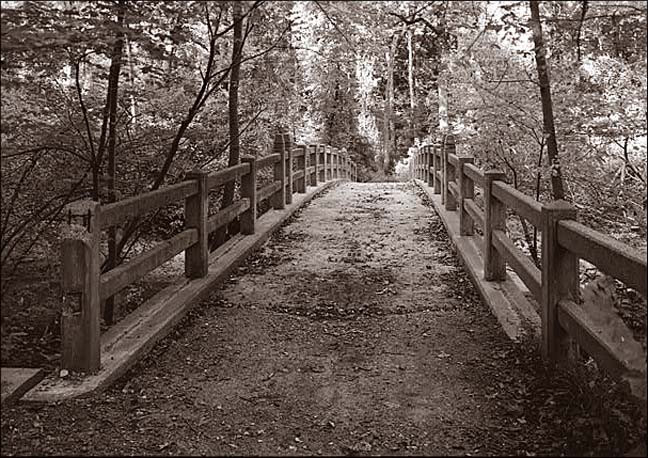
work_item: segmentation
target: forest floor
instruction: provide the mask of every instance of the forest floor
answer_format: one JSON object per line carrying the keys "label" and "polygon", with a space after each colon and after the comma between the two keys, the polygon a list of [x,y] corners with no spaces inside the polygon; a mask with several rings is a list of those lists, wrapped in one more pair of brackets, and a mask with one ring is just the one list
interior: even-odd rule
{"label": "forest floor", "polygon": [[188,317],[143,360],[110,389],[89,398],[49,405],[19,404],[2,410],[2,454],[323,455],[619,455],[645,439],[646,418],[620,387],[588,366],[550,370],[542,364],[533,342],[510,342],[487,306],[483,304],[457,260],[442,224],[412,183],[347,183],[327,192],[300,211],[210,297],[195,307]]}

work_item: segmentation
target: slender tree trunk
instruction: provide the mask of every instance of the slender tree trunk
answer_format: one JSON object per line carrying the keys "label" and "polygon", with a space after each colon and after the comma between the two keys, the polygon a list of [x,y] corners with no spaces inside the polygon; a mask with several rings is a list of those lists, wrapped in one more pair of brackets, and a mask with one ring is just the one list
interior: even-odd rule
{"label": "slender tree trunk", "polygon": [[414,88],[413,63],[413,52],[412,35],[412,31],[408,29],[407,33],[408,55],[408,80],[410,103],[410,136],[413,143],[416,135],[415,125],[415,121],[414,116],[416,103],[415,99]]}
{"label": "slender tree trunk", "polygon": [[[109,72],[109,82],[107,103],[109,115],[108,126],[108,143],[107,147],[108,157],[108,194],[107,199],[110,203],[116,201],[115,183],[116,169],[116,160],[115,155],[118,89],[124,38],[123,32],[119,29],[111,54],[111,64]],[[117,258],[119,254],[117,251],[117,226],[111,226],[108,231],[108,256],[106,265],[107,271],[117,266]],[[107,324],[112,324],[114,312],[114,296],[106,299],[104,310],[104,319]],[[125,14],[125,1],[120,1],[118,5],[117,22],[119,28],[123,27]]]}
{"label": "slender tree trunk", "polygon": [[[237,165],[240,159],[240,154],[238,100],[238,93],[240,74],[240,68],[242,49],[242,21],[241,6],[240,2],[233,2],[233,39],[232,62],[229,85],[229,104],[228,111],[230,144],[228,166],[231,167]],[[228,206],[233,202],[235,189],[235,182],[231,181],[225,185],[221,206],[222,209]],[[222,227],[216,232],[215,241],[215,248],[221,245],[225,242],[226,234],[226,228]],[[232,224],[229,229],[233,229]]]}
{"label": "slender tree trunk", "polygon": [[547,150],[551,171],[552,196],[554,200],[564,199],[564,193],[562,175],[558,152],[550,87],[550,78],[549,71],[543,39],[539,10],[539,2],[536,0],[530,0],[531,18],[531,24],[533,32],[533,39],[535,47],[535,57],[540,87],[541,100],[543,116],[543,129],[546,140]]}

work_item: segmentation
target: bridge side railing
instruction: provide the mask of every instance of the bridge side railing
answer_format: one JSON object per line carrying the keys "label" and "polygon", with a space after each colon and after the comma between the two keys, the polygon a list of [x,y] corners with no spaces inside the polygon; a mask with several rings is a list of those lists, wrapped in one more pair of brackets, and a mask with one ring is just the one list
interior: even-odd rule
{"label": "bridge side railing", "polygon": [[[580,304],[579,258],[587,260],[602,271],[624,283],[646,297],[648,273],[646,255],[634,249],[576,221],[577,212],[574,206],[562,200],[549,203],[540,203],[506,183],[504,173],[497,170],[482,171],[474,165],[474,156],[457,156],[453,136],[447,135],[443,144],[423,145],[415,151],[410,168],[412,177],[434,188],[434,193],[440,195],[442,205],[446,211],[459,211],[459,235],[474,237],[482,255],[485,281],[505,281],[507,264],[520,277],[538,303],[541,322],[541,350],[545,360],[554,361],[565,358],[567,335],[584,349],[608,372],[620,379],[646,378],[646,367],[628,354],[626,343],[616,338],[599,322],[587,312],[590,304]],[[537,267],[509,238],[506,231],[507,210],[511,210],[535,226],[541,233],[541,268]],[[475,186],[482,189],[484,207],[480,207],[475,200]],[[474,234],[475,225],[481,229],[483,237]],[[642,396],[645,400],[645,385]]]}
{"label": "bridge side railing", "polygon": [[[257,206],[266,199],[274,210],[281,210],[292,203],[292,192],[305,193],[307,184],[316,186],[318,171],[323,182],[339,178],[357,179],[355,164],[347,154],[324,145],[310,145],[315,153],[309,155],[307,145],[295,145],[288,134],[275,135],[271,154],[264,157],[244,156],[238,165],[214,172],[196,170],[189,173],[183,182],[106,205],[87,201],[69,206],[70,223],[64,230],[61,252],[61,278],[63,305],[61,322],[62,332],[61,366],[70,370],[92,373],[100,370],[100,303],[107,299],[180,253],[185,252],[185,277],[199,278],[207,276],[209,259],[208,238],[209,234],[240,217],[240,232],[244,235],[254,234],[257,218]],[[101,274],[101,234],[103,230],[178,201],[184,201],[185,228],[181,232],[108,271]],[[209,216],[209,193],[239,178],[241,182],[240,199]],[[272,166],[272,182],[258,189],[257,178],[259,171]],[[83,225],[76,224],[80,217]],[[318,163],[321,153],[322,165]]]}

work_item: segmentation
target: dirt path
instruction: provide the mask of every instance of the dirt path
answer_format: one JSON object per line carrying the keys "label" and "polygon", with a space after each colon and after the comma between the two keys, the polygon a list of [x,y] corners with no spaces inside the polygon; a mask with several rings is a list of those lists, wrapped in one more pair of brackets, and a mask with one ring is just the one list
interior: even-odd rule
{"label": "dirt path", "polygon": [[265,245],[229,282],[196,309],[179,329],[155,348],[154,352],[110,390],[95,397],[54,406],[16,406],[2,413],[2,453],[278,455],[313,454],[527,455],[573,453],[618,454],[637,440],[629,410],[618,410],[618,419],[604,415],[586,392],[564,373],[546,374],[532,349],[511,343],[477,295],[455,258],[441,224],[408,183],[347,184],[332,190],[308,206]]}

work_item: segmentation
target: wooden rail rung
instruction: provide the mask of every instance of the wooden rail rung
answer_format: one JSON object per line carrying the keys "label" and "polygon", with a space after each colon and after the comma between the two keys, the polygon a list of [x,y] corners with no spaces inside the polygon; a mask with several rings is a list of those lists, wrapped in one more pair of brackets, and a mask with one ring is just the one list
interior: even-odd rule
{"label": "wooden rail rung", "polygon": [[493,182],[493,189],[492,194],[509,208],[532,223],[537,228],[541,230],[542,226],[541,217],[542,205],[530,197],[509,185],[500,181]]}
{"label": "wooden rail rung", "polygon": [[562,328],[588,353],[593,357],[596,362],[617,379],[634,379],[643,384],[643,389],[633,392],[645,401],[646,366],[645,361],[645,355],[635,355],[628,351],[628,347],[621,342],[612,342],[606,327],[599,326],[591,319],[584,308],[580,305],[568,300],[561,300],[558,304],[558,320]]}
{"label": "wooden rail rung", "polygon": [[592,263],[605,272],[617,278],[628,286],[636,290],[645,297],[647,293],[647,265],[645,251],[642,257],[638,251],[610,237],[596,231],[575,221],[564,220],[558,223],[557,234],[558,243],[564,248],[572,252],[576,255]]}
{"label": "wooden rail rung", "polygon": [[304,170],[298,170],[300,171],[295,171],[292,176],[293,176],[293,180],[296,180],[301,178],[304,177]]}
{"label": "wooden rail rung", "polygon": [[272,165],[276,162],[277,162],[281,159],[281,155],[279,153],[275,153],[258,159],[256,162],[257,171],[264,167]]}
{"label": "wooden rail rung", "polygon": [[250,167],[248,163],[242,163],[225,169],[210,173],[207,178],[207,190],[213,189],[213,188],[227,183],[238,178],[239,177],[246,174],[250,172]]}
{"label": "wooden rail rung", "polygon": [[483,210],[479,207],[473,199],[464,199],[464,207],[465,209],[473,220],[479,227],[483,229],[484,225],[484,214]]}
{"label": "wooden rail rung", "polygon": [[101,216],[100,220],[101,228],[111,227],[129,218],[143,215],[147,212],[175,202],[195,194],[198,192],[198,181],[192,180],[169,186],[137,196],[109,204],[101,207]]}
{"label": "wooden rail rung", "polygon": [[499,230],[493,230],[493,244],[497,250],[505,259],[522,280],[536,299],[539,300],[541,296],[541,272],[539,268],[535,266],[531,260],[519,250],[503,231]]}
{"label": "wooden rail rung", "polygon": [[270,197],[276,192],[281,189],[281,182],[276,181],[258,190],[257,191],[257,203],[258,203]]}
{"label": "wooden rail rung", "polygon": [[185,250],[198,241],[198,231],[195,229],[187,229],[171,238],[160,243],[152,249],[145,252],[135,257],[129,261],[101,275],[100,280],[99,292],[101,301],[102,300],[112,296],[123,288],[136,281],[152,270],[158,267],[179,253]]}
{"label": "wooden rail rung", "polygon": [[207,233],[210,233],[222,226],[231,222],[239,215],[249,209],[250,203],[249,198],[242,198],[223,209],[218,211],[217,213],[208,218],[207,225]]}
{"label": "wooden rail rung", "polygon": [[457,167],[459,163],[458,157],[456,154],[450,153],[449,153],[447,157],[448,158],[448,162],[455,167]]}

